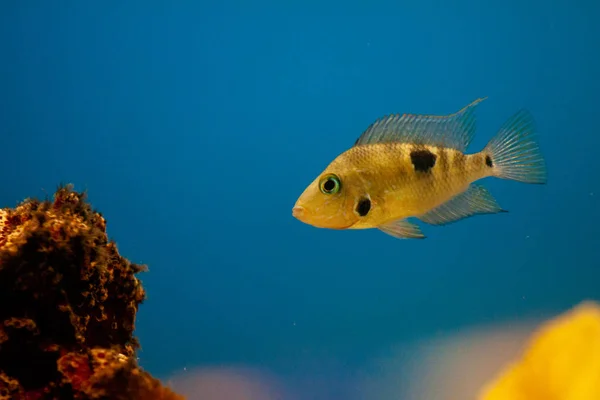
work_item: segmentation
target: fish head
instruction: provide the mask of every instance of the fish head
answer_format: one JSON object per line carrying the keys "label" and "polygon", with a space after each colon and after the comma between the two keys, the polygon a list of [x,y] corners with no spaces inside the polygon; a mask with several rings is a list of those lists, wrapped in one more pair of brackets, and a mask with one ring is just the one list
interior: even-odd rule
{"label": "fish head", "polygon": [[302,222],[319,228],[340,229],[348,229],[358,222],[361,218],[356,211],[356,200],[363,189],[360,179],[352,169],[342,167],[339,163],[333,162],[309,184],[297,200],[292,210],[292,215]]}

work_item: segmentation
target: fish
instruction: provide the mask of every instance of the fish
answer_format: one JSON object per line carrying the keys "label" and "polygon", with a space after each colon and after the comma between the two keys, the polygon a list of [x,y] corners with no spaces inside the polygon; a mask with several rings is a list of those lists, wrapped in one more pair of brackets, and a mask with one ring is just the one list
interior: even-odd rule
{"label": "fish", "polygon": [[301,193],[292,209],[292,217],[313,227],[339,230],[354,229],[377,229],[398,239],[422,239],[426,237],[420,227],[409,219],[413,218],[430,225],[446,225],[475,215],[506,213],[491,193],[477,181],[490,177],[532,184],[545,184],[547,180],[547,167],[538,143],[534,119],[528,109],[521,109],[509,117],[481,151],[473,153],[466,152],[475,134],[476,127],[475,108],[488,97],[481,97],[454,113],[445,115],[407,114],[390,114],[377,119],[363,132],[351,147],[336,157]]}

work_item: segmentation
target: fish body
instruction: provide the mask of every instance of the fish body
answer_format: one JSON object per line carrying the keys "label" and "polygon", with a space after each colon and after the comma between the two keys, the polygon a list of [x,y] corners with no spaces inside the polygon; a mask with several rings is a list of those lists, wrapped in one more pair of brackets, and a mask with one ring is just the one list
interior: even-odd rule
{"label": "fish body", "polygon": [[467,154],[466,150],[474,135],[475,129],[474,107],[484,99],[478,99],[456,113],[444,116],[406,114],[386,116],[377,120],[361,135],[353,146],[334,159],[327,167],[304,191],[298,199],[292,211],[293,215],[301,221],[316,227],[336,229],[363,229],[376,228],[398,238],[424,238],[420,228],[406,219],[414,217],[433,225],[443,225],[477,214],[505,212],[488,191],[474,182],[487,177],[495,177],[539,184],[546,182],[546,169],[544,160],[534,139],[534,126],[532,116],[524,109],[509,118],[484,149],[476,153]]}

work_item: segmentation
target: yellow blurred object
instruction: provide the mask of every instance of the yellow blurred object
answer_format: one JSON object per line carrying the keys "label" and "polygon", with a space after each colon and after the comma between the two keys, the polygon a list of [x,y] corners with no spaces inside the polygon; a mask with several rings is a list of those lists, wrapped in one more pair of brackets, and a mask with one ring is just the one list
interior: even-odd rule
{"label": "yellow blurred object", "polygon": [[600,400],[600,305],[593,302],[584,302],[571,310],[544,324],[532,337],[522,359],[509,366],[497,379],[486,386],[480,395],[479,400]]}

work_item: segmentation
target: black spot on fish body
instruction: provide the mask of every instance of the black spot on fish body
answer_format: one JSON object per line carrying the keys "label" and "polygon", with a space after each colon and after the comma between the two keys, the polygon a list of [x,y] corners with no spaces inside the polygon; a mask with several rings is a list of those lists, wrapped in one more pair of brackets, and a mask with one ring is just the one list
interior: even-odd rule
{"label": "black spot on fish body", "polygon": [[493,163],[490,155],[486,155],[485,158],[485,163],[489,168],[493,167]]}
{"label": "black spot on fish body", "polygon": [[369,212],[371,208],[371,203],[370,199],[365,197],[365,198],[360,199],[356,206],[356,211],[358,215],[362,217],[366,216]]}
{"label": "black spot on fish body", "polygon": [[422,172],[429,172],[435,165],[437,157],[434,153],[426,149],[422,149],[418,150],[413,150],[410,154],[411,161],[414,167],[415,171]]}

